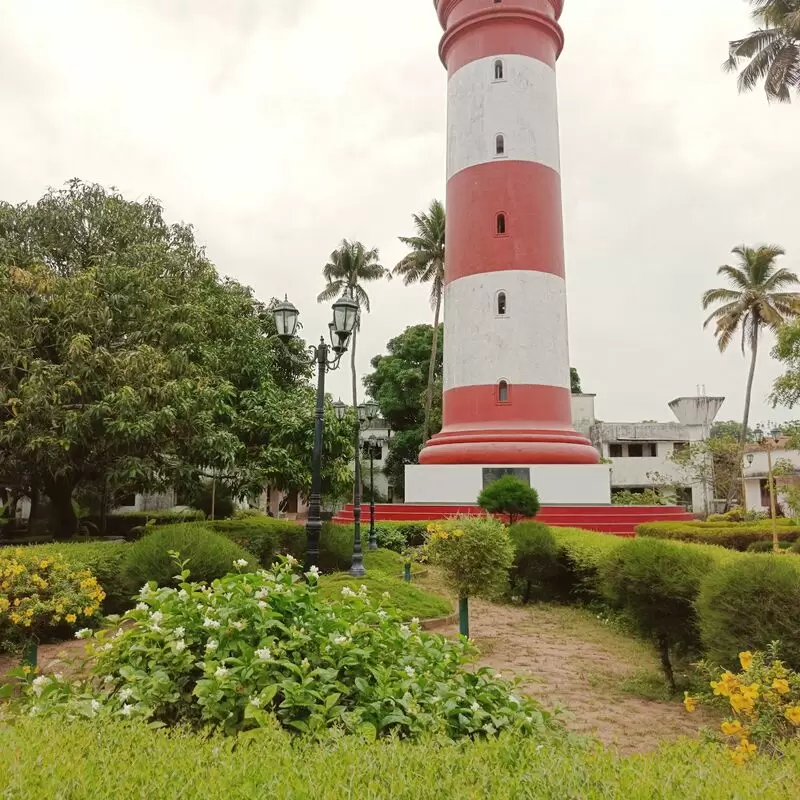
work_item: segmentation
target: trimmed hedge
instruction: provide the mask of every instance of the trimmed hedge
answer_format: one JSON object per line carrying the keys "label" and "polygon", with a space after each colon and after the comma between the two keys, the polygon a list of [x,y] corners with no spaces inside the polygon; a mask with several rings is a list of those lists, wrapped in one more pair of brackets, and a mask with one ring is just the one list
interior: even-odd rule
{"label": "trimmed hedge", "polygon": [[[159,526],[187,522],[195,522],[205,520],[205,515],[202,511],[193,509],[185,510],[168,510],[114,513],[106,516],[106,527],[105,536],[120,536],[129,538],[136,528],[144,527],[149,524]],[[93,520],[98,526],[100,520]]]}
{"label": "trimmed hedge", "polygon": [[168,733],[118,721],[77,720],[66,724],[54,719],[25,717],[0,726],[0,783],[7,798],[183,798],[187,800],[227,800],[231,798],[309,798],[324,800],[359,797],[375,800],[484,800],[583,798],[587,800],[688,800],[729,800],[733,797],[783,800],[796,796],[800,765],[800,743],[785,746],[781,758],[758,757],[744,768],[736,766],[718,743],[686,739],[666,744],[654,752],[623,757],[616,749],[555,735],[550,738],[509,736],[465,742],[461,745],[444,747],[435,742],[373,741],[350,735],[321,742],[299,742],[275,728],[263,728],[237,743],[213,732],[200,736],[181,730]]}
{"label": "trimmed hedge", "polygon": [[303,557],[305,550],[305,527],[295,522],[263,516],[246,516],[232,519],[208,521],[204,523],[206,527],[230,539],[257,557],[263,566],[270,566],[278,554],[290,554],[299,559]]}
{"label": "trimmed hedge", "polygon": [[122,566],[132,545],[124,542],[107,542],[97,541],[76,543],[52,543],[25,547],[26,551],[30,551],[47,558],[59,553],[71,564],[77,567],[88,569],[97,580],[106,594],[102,607],[105,614],[121,613],[131,606],[130,599],[131,595],[122,577]]}
{"label": "trimmed hedge", "polygon": [[509,533],[515,552],[514,561],[510,574],[512,592],[521,591],[524,604],[534,599],[543,599],[548,595],[551,582],[558,573],[558,557],[559,549],[550,528],[542,523],[530,522],[522,522],[509,527]]}
{"label": "trimmed hedge", "polygon": [[[772,540],[772,528],[771,521],[758,521],[737,523],[723,522],[658,522],[639,525],[636,529],[639,536],[663,539],[668,539],[701,544],[712,544],[744,552],[754,542]],[[795,525],[791,520],[779,520],[778,535],[781,541],[795,542],[800,537],[800,526]]]}

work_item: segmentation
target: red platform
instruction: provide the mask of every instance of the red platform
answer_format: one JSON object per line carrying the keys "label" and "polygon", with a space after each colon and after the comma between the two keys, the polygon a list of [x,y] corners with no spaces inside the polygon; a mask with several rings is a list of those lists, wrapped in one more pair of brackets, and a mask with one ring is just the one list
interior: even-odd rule
{"label": "red platform", "polygon": [[[543,506],[535,520],[553,526],[579,528],[623,536],[634,536],[636,526],[643,523],[661,521],[693,521],[695,517],[680,506],[609,506]],[[479,515],[485,513],[477,506],[469,505],[383,504],[375,504],[375,521],[424,521],[442,519],[461,514]],[[334,522],[347,523],[353,521],[353,504],[347,504],[334,518]],[[369,505],[362,505],[362,523],[369,520]]]}

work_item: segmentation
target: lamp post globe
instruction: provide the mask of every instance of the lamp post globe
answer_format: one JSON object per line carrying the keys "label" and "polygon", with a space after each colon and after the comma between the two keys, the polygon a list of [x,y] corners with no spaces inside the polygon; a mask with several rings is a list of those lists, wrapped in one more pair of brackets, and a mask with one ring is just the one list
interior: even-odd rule
{"label": "lamp post globe", "polygon": [[345,292],[333,305],[333,326],[335,333],[339,336],[340,340],[346,341],[353,332],[357,322],[359,308],[358,304],[346,290]]}
{"label": "lamp post globe", "polygon": [[285,343],[292,339],[295,335],[299,316],[299,311],[292,303],[288,301],[288,296],[285,295],[285,299],[274,307],[272,311],[274,320],[279,338]]}
{"label": "lamp post globe", "polygon": [[332,403],[333,410],[335,415],[338,420],[342,420],[346,415],[348,406],[339,399],[336,402]]}

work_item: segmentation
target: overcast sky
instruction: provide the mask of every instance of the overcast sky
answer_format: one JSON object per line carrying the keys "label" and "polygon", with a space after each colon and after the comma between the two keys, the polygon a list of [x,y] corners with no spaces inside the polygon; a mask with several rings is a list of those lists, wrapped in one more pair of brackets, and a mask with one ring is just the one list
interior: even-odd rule
{"label": "overcast sky", "polygon": [[[380,248],[383,264],[392,267],[404,253],[396,236],[411,233],[411,213],[444,196],[446,77],[436,52],[440,29],[429,0],[0,0],[0,199],[29,202],[73,176],[119,187],[130,199],[150,194],[163,201],[168,219],[191,222],[220,271],[252,286],[262,300],[285,293],[301,310],[307,338],[327,328],[328,308],[315,304],[326,257],[343,236]],[[751,30],[746,4],[740,0],[637,0],[634,9],[611,12],[608,0],[567,0],[562,22],[568,41],[559,65],[564,203],[572,362],[581,372],[584,390],[597,394],[597,416],[607,421],[669,420],[668,401],[705,385],[707,393],[727,396],[720,418],[740,417],[746,368],[740,351],[720,356],[710,332],[703,330],[699,294],[718,284],[715,271],[736,244],[778,243],[788,250],[784,265],[800,271],[800,228],[797,223],[799,105],[769,107],[762,92],[739,97],[733,77],[720,71],[728,40]],[[359,369],[409,324],[431,321],[426,288],[405,288],[397,281],[371,287],[372,310],[359,343]],[[765,357],[756,375],[754,421],[793,418],[800,412],[770,409],[765,400],[779,367]],[[331,391],[347,396],[347,374],[341,370],[330,378]]]}

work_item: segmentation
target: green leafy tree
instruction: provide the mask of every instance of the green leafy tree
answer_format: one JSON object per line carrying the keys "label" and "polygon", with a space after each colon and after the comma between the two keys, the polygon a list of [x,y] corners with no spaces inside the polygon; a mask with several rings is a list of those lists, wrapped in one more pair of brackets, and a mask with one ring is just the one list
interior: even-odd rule
{"label": "green leafy tree", "polygon": [[[768,99],[781,102],[791,102],[791,90],[800,90],[800,0],[749,0],[753,10],[752,15],[759,27],[744,38],[729,42],[729,56],[724,65],[725,70],[739,73],[739,92],[749,92],[762,82]],[[748,62],[741,69],[742,62]]]}
{"label": "green leafy tree", "polygon": [[706,291],[702,297],[703,309],[716,306],[704,324],[704,328],[713,322],[719,349],[724,352],[736,334],[741,333],[743,354],[749,347],[751,359],[745,395],[745,402],[740,443],[744,447],[748,427],[753,383],[761,333],[765,328],[775,331],[789,319],[794,318],[800,310],[800,294],[785,290],[800,283],[795,273],[777,266],[777,259],[785,253],[782,248],[775,246],[762,246],[755,248],[742,245],[732,251],[738,258],[737,266],[723,265],[717,270],[717,274],[726,278],[732,288],[717,288]]}
{"label": "green leafy tree", "polygon": [[[431,284],[430,298],[434,313],[433,329],[438,329],[442,302],[444,283],[446,216],[444,206],[439,200],[433,200],[428,212],[413,215],[413,219],[417,234],[412,237],[400,237],[400,241],[412,250],[393,268],[393,274],[403,278],[406,285],[419,282]],[[431,349],[426,390],[422,439],[423,444],[427,441],[431,432],[431,416],[436,375],[435,371],[439,341],[439,337],[431,337]]]}
{"label": "green leafy tree", "polygon": [[571,393],[574,394],[582,394],[581,381],[580,376],[576,368],[572,367],[570,369]]}
{"label": "green leafy tree", "polygon": [[516,520],[522,518],[532,518],[538,513],[540,506],[538,495],[534,489],[518,478],[511,475],[506,475],[491,483],[482,490],[477,499],[478,505],[489,514],[500,514],[507,515],[509,523],[513,525]]}
{"label": "green leafy tree", "polygon": [[[711,438],[726,438],[741,441],[743,438],[742,434],[743,430],[742,423],[733,420],[715,422],[712,427],[710,434]],[[744,437],[745,441],[753,441],[752,429],[748,429],[746,436]]]}
{"label": "green leafy tree", "polygon": [[[0,437],[0,475],[7,484],[36,498],[41,491],[49,498],[54,531],[63,538],[74,534],[77,523],[72,500],[77,491],[102,496],[104,509],[118,492],[189,488],[212,470],[235,494],[256,493],[267,484],[308,490],[314,397],[309,381],[310,369],[301,368],[276,338],[270,310],[253,299],[250,290],[232,281],[220,279],[188,226],[167,224],[157,201],[128,202],[116,191],[74,180],[60,190],[51,190],[34,205],[0,204]],[[326,480],[341,481],[353,448],[343,426],[330,415]]]}
{"label": "green leafy tree", "polygon": [[[427,377],[430,373],[430,358],[432,351],[433,328],[429,325],[416,325],[408,328],[401,334],[387,343],[387,354],[375,356],[371,362],[374,371],[364,377],[364,385],[368,393],[379,404],[381,415],[387,422],[392,432],[387,460],[384,470],[398,494],[403,493],[405,465],[416,463],[423,441],[423,434]],[[438,327],[434,380],[433,402],[430,419],[430,432],[437,433],[441,426],[442,387],[442,359],[443,325]]]}

